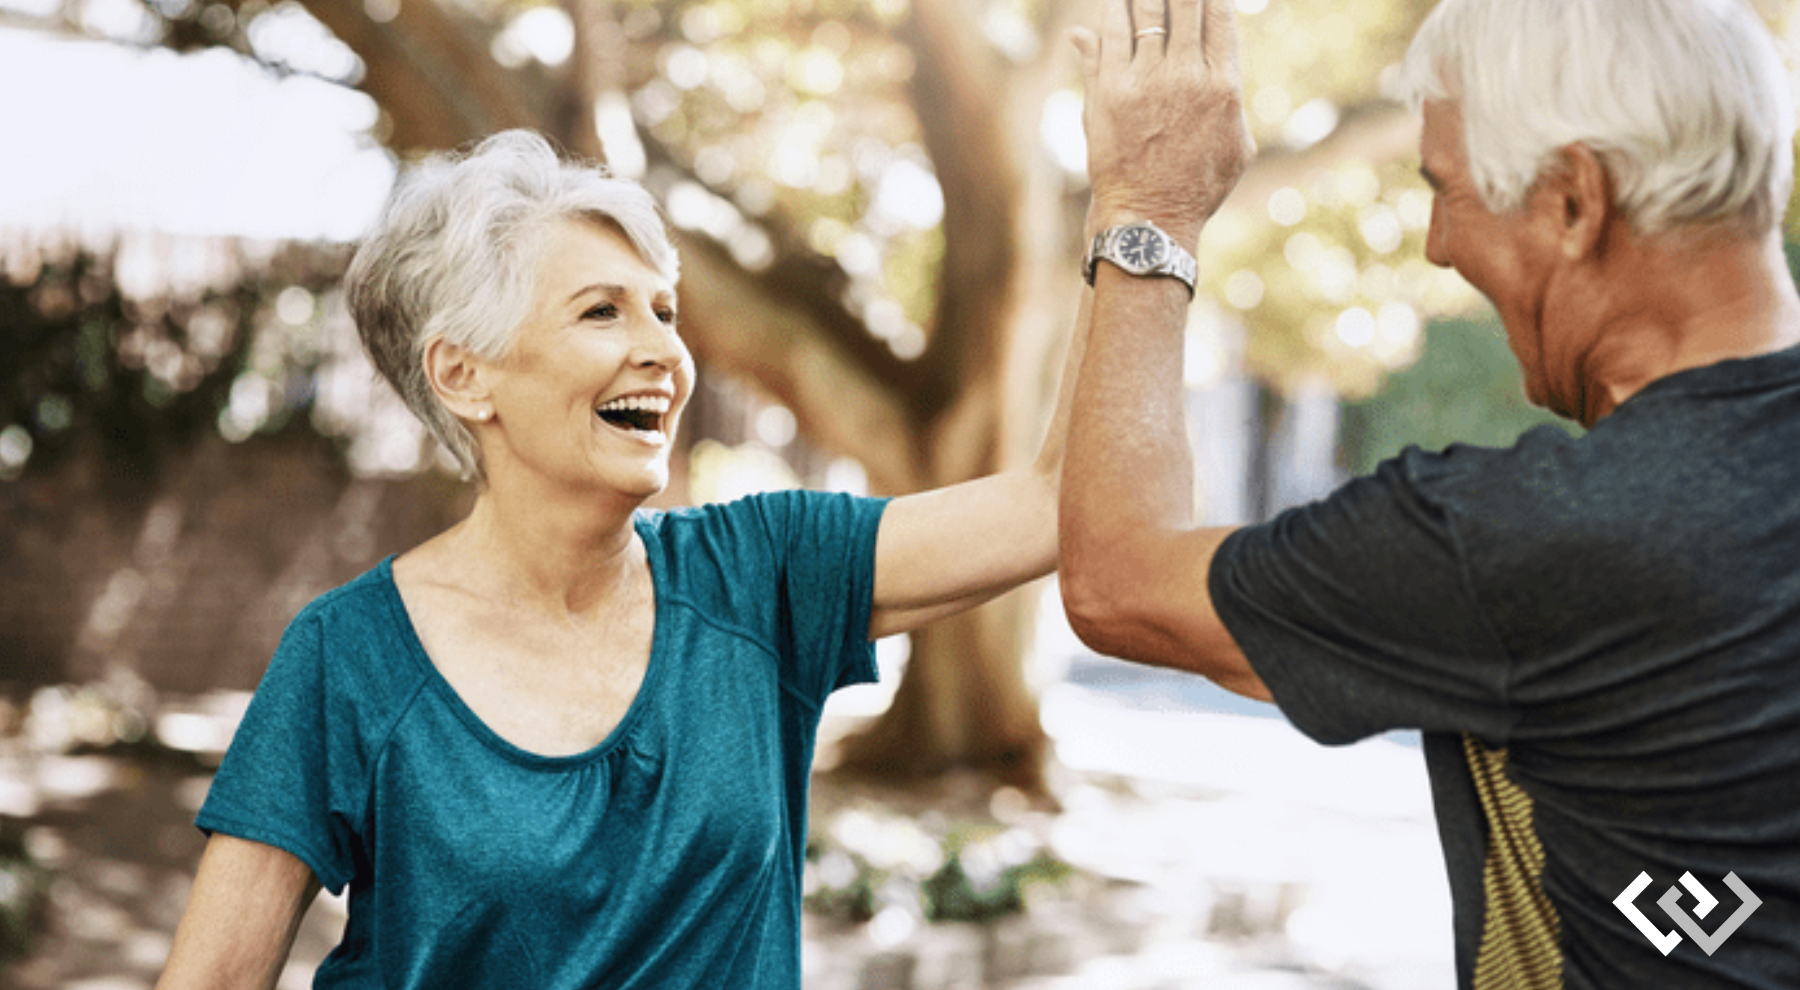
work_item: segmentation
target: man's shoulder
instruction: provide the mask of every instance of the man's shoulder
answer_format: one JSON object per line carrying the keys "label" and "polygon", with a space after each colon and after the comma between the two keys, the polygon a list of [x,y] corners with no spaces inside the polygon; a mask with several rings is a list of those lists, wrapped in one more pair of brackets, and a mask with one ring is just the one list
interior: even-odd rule
{"label": "man's shoulder", "polygon": [[1411,446],[1377,468],[1376,476],[1385,476],[1417,497],[1451,514],[1484,516],[1533,511],[1547,503],[1584,501],[1584,494],[1595,486],[1610,483],[1612,461],[1607,452],[1596,448],[1588,439],[1552,425],[1542,425],[1527,431],[1504,448],[1455,443],[1437,452]]}
{"label": "man's shoulder", "polygon": [[1683,414],[1669,415],[1667,409],[1621,411],[1583,434],[1555,425],[1540,425],[1521,434],[1511,446],[1493,447],[1453,444],[1439,452],[1410,447],[1379,468],[1378,473],[1392,472],[1420,497],[1452,511],[1482,517],[1547,514],[1549,521],[1577,521],[1589,517],[1616,523],[1647,515],[1638,511],[1663,500],[1694,498],[1693,476],[1715,470],[1715,463],[1737,456],[1728,438]]}
{"label": "man's shoulder", "polygon": [[1799,353],[1701,368],[1654,383],[1582,434],[1548,424],[1526,431],[1511,446],[1494,448],[1454,445],[1435,453],[1411,447],[1388,464],[1427,499],[1482,516],[1522,513],[1535,523],[1580,522],[1607,526],[1668,525],[1667,509],[1682,505],[1686,518],[1730,521],[1751,505],[1766,504],[1768,494],[1789,491],[1800,482],[1800,462],[1787,455],[1800,440],[1800,357]]}

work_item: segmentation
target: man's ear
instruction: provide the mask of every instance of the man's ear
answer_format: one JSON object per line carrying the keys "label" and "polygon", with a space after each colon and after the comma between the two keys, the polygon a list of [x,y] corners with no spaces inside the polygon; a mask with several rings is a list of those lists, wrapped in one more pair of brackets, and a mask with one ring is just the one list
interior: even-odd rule
{"label": "man's ear", "polygon": [[460,419],[467,421],[487,421],[493,412],[486,374],[487,365],[464,347],[436,337],[426,343],[422,356],[423,370],[427,381],[447,410]]}
{"label": "man's ear", "polygon": [[1560,150],[1557,163],[1544,171],[1541,181],[1552,202],[1544,205],[1556,211],[1551,219],[1559,247],[1565,258],[1574,260],[1594,254],[1600,250],[1607,228],[1616,217],[1617,209],[1613,201],[1611,180],[1600,158],[1586,144],[1574,143]]}

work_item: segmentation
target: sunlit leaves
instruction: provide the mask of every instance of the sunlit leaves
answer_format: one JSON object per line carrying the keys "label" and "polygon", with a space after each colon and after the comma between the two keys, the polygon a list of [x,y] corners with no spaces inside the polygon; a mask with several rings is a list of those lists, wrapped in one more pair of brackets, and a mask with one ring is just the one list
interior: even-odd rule
{"label": "sunlit leaves", "polygon": [[1250,329],[1244,358],[1253,375],[1281,385],[1323,376],[1345,394],[1364,395],[1379,385],[1386,372],[1408,365],[1417,355],[1424,318],[1468,305],[1473,298],[1459,278],[1432,266],[1423,259],[1423,239],[1430,215],[1430,196],[1407,162],[1375,167],[1358,161],[1312,172],[1300,185],[1277,188],[1258,211],[1253,203],[1221,215],[1207,234],[1210,292],[1224,300]]}
{"label": "sunlit leaves", "polygon": [[[867,310],[884,299],[896,300],[908,323],[886,338],[874,324],[869,329],[901,353],[922,351],[913,338],[932,301],[940,252],[923,233],[941,220],[942,198],[929,162],[918,150],[918,125],[907,86],[915,69],[914,55],[894,36],[894,18],[904,13],[903,5],[794,0],[707,0],[625,4],[622,23],[630,41],[630,102],[637,120],[679,168],[732,205],[763,247],[811,252],[836,261],[858,288],[852,306]],[[727,229],[710,229],[720,242],[742,245],[748,235]]]}
{"label": "sunlit leaves", "polygon": [[0,478],[46,466],[90,439],[133,475],[148,479],[160,454],[214,428],[231,440],[277,430],[314,405],[319,368],[356,347],[347,319],[339,318],[339,336],[323,332],[333,296],[320,288],[334,281],[344,262],[340,251],[292,246],[272,253],[216,241],[160,241],[126,238],[105,257],[68,245],[41,245],[27,240],[0,245],[0,320],[9,330],[0,340],[0,427],[11,438],[0,464]]}
{"label": "sunlit leaves", "polygon": [[510,19],[493,40],[490,51],[497,62],[510,68],[517,68],[532,60],[549,67],[561,66],[573,56],[575,44],[575,28],[567,13],[559,7],[545,5],[529,7]]}
{"label": "sunlit leaves", "polygon": [[1428,4],[1396,0],[1349,5],[1333,0],[1237,0],[1247,103],[1253,131],[1262,147],[1305,146],[1327,134],[1343,108],[1356,106],[1380,98],[1383,70],[1397,62]]}
{"label": "sunlit leaves", "polygon": [[[632,43],[632,105],[640,124],[693,176],[748,220],[772,230],[776,244],[835,258],[859,288],[854,301],[874,334],[902,354],[912,353],[942,282],[941,192],[919,146],[918,108],[908,85],[915,61],[894,30],[905,4],[815,0],[645,0],[624,5],[624,23]],[[1220,238],[1225,263],[1209,257],[1214,292],[1232,303],[1250,331],[1246,357],[1254,373],[1279,381],[1323,371],[1346,390],[1365,391],[1387,370],[1411,360],[1420,320],[1442,281],[1417,259],[1421,216],[1416,178],[1382,163],[1308,178],[1281,192],[1274,214],[1238,217],[1237,231]],[[1400,1],[1344,6],[1325,0],[1280,3],[1240,0],[1250,116],[1266,149],[1305,150],[1330,133],[1345,113],[1380,99],[1381,72],[1398,58],[1425,5]],[[1014,63],[1032,57],[1049,0],[990,0],[977,21],[990,48]],[[1078,121],[1079,97],[1068,103]]]}
{"label": "sunlit leaves", "polygon": [[[1800,240],[1800,197],[1790,196],[1785,217],[1785,228],[1789,241]],[[1796,161],[1800,163],[1800,134],[1797,134],[1795,144]]]}
{"label": "sunlit leaves", "polygon": [[[944,242],[941,229],[935,227],[898,236],[889,241],[883,271],[889,294],[900,304],[905,315],[916,324],[924,322],[931,311],[938,286],[938,275],[944,253]],[[916,331],[908,326],[880,332],[901,357],[916,356],[923,348],[923,338],[915,339]]]}

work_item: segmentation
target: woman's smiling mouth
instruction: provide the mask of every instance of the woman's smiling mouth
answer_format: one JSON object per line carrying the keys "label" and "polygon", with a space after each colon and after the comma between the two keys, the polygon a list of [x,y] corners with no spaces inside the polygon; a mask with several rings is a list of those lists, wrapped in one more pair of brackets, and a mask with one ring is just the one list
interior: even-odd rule
{"label": "woman's smiling mouth", "polygon": [[595,413],[608,426],[646,441],[660,443],[666,441],[667,437],[663,429],[663,422],[672,405],[672,399],[662,395],[639,395],[623,397],[606,402],[596,408]]}

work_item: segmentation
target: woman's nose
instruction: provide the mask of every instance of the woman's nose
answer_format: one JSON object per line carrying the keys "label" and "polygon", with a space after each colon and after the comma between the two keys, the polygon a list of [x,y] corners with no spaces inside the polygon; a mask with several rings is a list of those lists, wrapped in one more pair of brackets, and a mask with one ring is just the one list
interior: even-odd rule
{"label": "woman's nose", "polygon": [[635,335],[633,361],[637,365],[646,367],[655,366],[672,369],[684,364],[688,358],[688,351],[672,323],[667,323],[655,315],[646,315],[639,323],[639,329]]}

